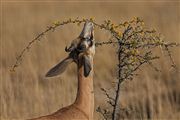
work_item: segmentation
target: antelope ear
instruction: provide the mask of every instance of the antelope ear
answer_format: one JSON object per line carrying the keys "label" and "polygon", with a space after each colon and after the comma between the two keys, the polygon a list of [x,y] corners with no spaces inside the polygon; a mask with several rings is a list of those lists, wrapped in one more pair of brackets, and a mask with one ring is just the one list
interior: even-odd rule
{"label": "antelope ear", "polygon": [[83,56],[84,60],[83,58],[84,68],[84,76],[87,77],[90,73],[92,68],[90,60],[88,56]]}
{"label": "antelope ear", "polygon": [[73,62],[73,59],[69,57],[66,58],[52,68],[47,72],[45,76],[47,77],[51,77],[56,76],[62,74],[70,63]]}
{"label": "antelope ear", "polygon": [[72,43],[70,47],[67,47],[66,45],[65,50],[66,52],[70,52],[74,50],[75,49],[75,45],[73,44]]}

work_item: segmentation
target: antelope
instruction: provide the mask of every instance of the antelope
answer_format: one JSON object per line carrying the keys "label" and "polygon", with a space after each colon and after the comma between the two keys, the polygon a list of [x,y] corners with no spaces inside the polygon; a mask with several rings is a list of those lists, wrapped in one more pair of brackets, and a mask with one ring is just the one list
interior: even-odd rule
{"label": "antelope", "polygon": [[46,77],[53,77],[62,74],[70,63],[75,62],[77,66],[78,84],[77,95],[75,100],[74,103],[66,107],[60,109],[53,113],[52,114],[33,119],[34,120],[45,120],[49,119],[68,120],[93,120],[94,104],[93,80],[93,59],[95,52],[94,30],[94,26],[92,22],[88,21],[86,21],[84,25],[84,27],[80,35],[77,39],[73,40],[69,48],[66,47],[64,51],[69,52],[69,56],[67,57],[47,72]]}

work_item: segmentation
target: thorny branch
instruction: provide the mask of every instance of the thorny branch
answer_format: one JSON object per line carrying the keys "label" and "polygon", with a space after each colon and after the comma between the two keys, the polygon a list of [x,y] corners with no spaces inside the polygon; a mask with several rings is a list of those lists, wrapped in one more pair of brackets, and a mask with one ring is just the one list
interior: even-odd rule
{"label": "thorny branch", "polygon": [[54,25],[48,26],[47,27],[44,31],[37,35],[34,39],[30,41],[27,45],[20,53],[16,58],[16,60],[14,64],[11,69],[11,71],[15,71],[16,68],[20,65],[25,54],[32,46],[35,42],[40,41],[41,41],[42,37],[45,36],[48,32],[52,31],[53,32],[57,29],[55,28],[62,26],[72,23],[80,25],[81,23],[87,21],[84,19],[80,20],[77,18],[73,20],[71,18],[67,20],[62,22],[56,21],[52,24]]}
{"label": "thorny branch", "polygon": [[[145,27],[143,20],[140,19],[135,17],[132,20],[117,24],[112,23],[110,20],[105,20],[104,23],[100,24],[96,23],[92,18],[88,19],[89,20],[92,21],[97,28],[108,31],[111,35],[111,37],[106,41],[102,41],[96,42],[96,47],[104,45],[109,45],[113,44],[118,46],[117,54],[118,64],[117,63],[118,68],[116,85],[114,93],[115,93],[115,96],[111,96],[107,93],[109,92],[103,88],[101,88],[101,89],[108,99],[107,102],[110,106],[111,107],[107,109],[99,107],[98,106],[97,112],[99,112],[103,117],[103,119],[107,120],[111,119],[113,120],[117,120],[123,116],[121,115],[120,115],[122,110],[126,110],[121,108],[119,103],[120,99],[120,93],[121,83],[126,80],[131,80],[137,75],[136,72],[140,69],[142,65],[147,64],[149,65],[157,71],[160,71],[155,66],[153,61],[159,59],[159,57],[155,55],[155,51],[154,48],[158,48],[159,47],[166,52],[171,62],[173,68],[177,68],[173,59],[172,54],[170,50],[171,47],[180,46],[180,44],[174,43],[169,43],[165,42],[162,38],[162,35],[157,32],[157,31],[153,29],[149,29]],[[48,32],[56,30],[57,27],[63,26],[71,23],[80,25],[80,24],[85,22],[87,19],[81,19],[77,18],[75,19],[69,19],[65,21],[60,22],[58,21],[54,22],[53,25],[49,26],[32,40],[27,45],[20,53],[11,69],[11,71],[15,71],[15,70],[20,64],[25,54],[32,46],[35,42],[40,41],[41,41],[43,36],[47,34]]]}
{"label": "thorny branch", "polygon": [[[116,44],[118,47],[117,55],[118,63],[118,75],[116,84],[114,100],[114,104],[109,105],[113,107],[110,111],[112,114],[111,118],[107,117],[104,119],[108,119],[117,120],[123,117],[119,115],[121,114],[121,109],[119,104],[120,98],[120,91],[121,83],[126,80],[131,80],[137,75],[136,73],[138,69],[140,69],[142,65],[147,64],[149,65],[157,71],[161,71],[154,65],[153,61],[155,60],[160,58],[159,57],[155,55],[155,52],[154,48],[160,47],[161,49],[162,47],[164,51],[166,51],[169,57],[172,64],[172,67],[176,67],[170,50],[168,49],[171,47],[179,46],[179,44],[175,43],[166,43],[162,38],[161,34],[157,33],[154,29],[152,30],[148,29],[144,26],[144,22],[138,18],[134,18],[133,20],[122,23],[118,25],[114,25],[111,21],[105,21],[105,23],[101,25],[97,25],[99,28],[107,30],[111,32],[112,38],[105,42],[99,43],[98,45]],[[101,114],[105,114],[102,116],[106,116],[106,114],[101,112],[106,109],[104,109],[100,107],[98,108]],[[107,99],[107,101],[111,101],[110,100],[106,93]]]}

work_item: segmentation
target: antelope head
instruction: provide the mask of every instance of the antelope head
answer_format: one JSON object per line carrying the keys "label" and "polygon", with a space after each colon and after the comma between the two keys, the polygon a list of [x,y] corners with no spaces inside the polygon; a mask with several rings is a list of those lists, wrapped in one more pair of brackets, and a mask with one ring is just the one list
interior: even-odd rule
{"label": "antelope head", "polygon": [[70,52],[74,50],[75,49],[79,49],[77,50],[83,51],[83,50],[88,48],[90,45],[88,45],[92,43],[89,41],[94,39],[94,24],[90,21],[86,21],[84,25],[83,29],[78,38],[74,39],[71,43],[70,47],[66,47],[65,50],[66,52]]}
{"label": "antelope head", "polygon": [[52,68],[47,72],[46,77],[51,77],[56,76],[62,74],[70,63],[75,62],[77,65],[80,60],[84,66],[84,76],[87,77],[92,69],[92,66],[90,61],[91,57],[93,57],[95,53],[95,49],[94,32],[94,26],[92,22],[88,21],[85,22],[85,23],[82,31],[78,38],[78,39],[72,41],[71,45],[68,49],[66,46],[65,51],[68,52],[69,52],[69,56],[67,57],[59,63]]}

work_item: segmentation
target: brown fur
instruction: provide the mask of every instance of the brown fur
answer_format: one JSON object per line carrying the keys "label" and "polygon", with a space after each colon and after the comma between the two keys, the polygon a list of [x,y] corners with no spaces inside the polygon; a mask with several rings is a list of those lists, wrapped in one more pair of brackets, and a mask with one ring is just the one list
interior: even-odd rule
{"label": "brown fur", "polygon": [[[78,85],[77,96],[75,102],[71,105],[63,108],[49,115],[33,119],[34,120],[46,120],[50,119],[67,120],[93,120],[94,104],[94,100],[93,83],[93,57],[95,53],[95,49],[93,45],[92,47],[87,50],[86,53],[83,53],[79,55],[78,60],[78,65],[77,63],[78,69]],[[92,68],[92,69],[90,73],[86,78],[84,75],[84,68],[83,59],[83,55],[89,56],[87,57],[89,58]]]}

